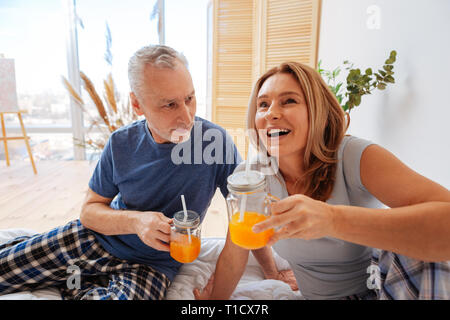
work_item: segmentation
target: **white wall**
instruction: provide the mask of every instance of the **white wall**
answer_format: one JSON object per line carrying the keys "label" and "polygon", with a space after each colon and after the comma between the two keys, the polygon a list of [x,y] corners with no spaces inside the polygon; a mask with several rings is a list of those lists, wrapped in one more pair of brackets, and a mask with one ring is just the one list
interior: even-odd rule
{"label": "white wall", "polygon": [[[370,67],[376,70],[381,69],[391,50],[397,50],[397,60],[394,65],[396,84],[389,84],[385,91],[376,90],[372,95],[363,96],[361,105],[351,112],[351,123],[348,133],[371,140],[388,149],[414,170],[450,189],[450,13],[450,1],[446,0],[323,0],[320,35],[319,56],[325,69],[333,69],[345,60],[349,60],[362,70]],[[379,29],[376,24],[376,13],[366,11],[372,5],[380,12]]]}

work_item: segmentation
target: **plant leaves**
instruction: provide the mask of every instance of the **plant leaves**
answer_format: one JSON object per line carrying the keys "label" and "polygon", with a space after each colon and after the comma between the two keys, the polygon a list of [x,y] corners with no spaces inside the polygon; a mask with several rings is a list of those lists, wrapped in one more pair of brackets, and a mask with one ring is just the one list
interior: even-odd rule
{"label": "plant leaves", "polygon": [[394,78],[390,75],[389,75],[387,76],[386,76],[384,80],[387,82],[391,83],[395,83],[395,82]]}
{"label": "plant leaves", "polygon": [[333,78],[335,78],[339,75],[341,71],[339,67],[337,67],[334,71],[333,69],[332,75],[333,73]]}
{"label": "plant leaves", "polygon": [[355,106],[359,106],[361,103],[361,96],[356,96],[355,99]]}
{"label": "plant leaves", "polygon": [[386,84],[381,82],[377,85],[377,88],[380,90],[384,90],[386,88]]}
{"label": "plant leaves", "polygon": [[[321,68],[322,64],[322,60],[319,61],[318,66],[318,71],[325,80],[330,90],[334,95],[345,112],[349,113],[356,106],[360,106],[362,99],[362,95],[371,94],[374,89],[384,90],[389,83],[395,83],[393,68],[394,68],[393,64],[396,60],[397,51],[393,50],[389,53],[389,58],[385,60],[385,64],[375,73],[372,68],[366,68],[362,74],[361,69],[355,68],[353,63],[347,60],[343,61],[343,67],[337,67],[331,71],[325,70]],[[336,79],[344,68],[347,72],[346,82],[342,82],[336,83]],[[346,97],[348,99],[344,105],[343,102]]]}

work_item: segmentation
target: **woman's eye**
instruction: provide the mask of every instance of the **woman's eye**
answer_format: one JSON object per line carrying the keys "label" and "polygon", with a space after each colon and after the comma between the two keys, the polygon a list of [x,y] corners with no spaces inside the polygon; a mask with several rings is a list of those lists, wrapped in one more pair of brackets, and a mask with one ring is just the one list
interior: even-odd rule
{"label": "woman's eye", "polygon": [[295,99],[289,98],[287,100],[286,98],[285,104],[288,104],[295,103],[293,104],[297,103]]}
{"label": "woman's eye", "polygon": [[268,106],[269,105],[265,102],[261,102],[258,104],[258,108],[267,108]]}

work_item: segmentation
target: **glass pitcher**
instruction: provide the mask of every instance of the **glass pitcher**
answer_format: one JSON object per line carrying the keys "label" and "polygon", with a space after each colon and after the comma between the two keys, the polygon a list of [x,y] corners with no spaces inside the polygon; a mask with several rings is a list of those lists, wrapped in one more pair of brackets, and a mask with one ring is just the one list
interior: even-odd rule
{"label": "glass pitcher", "polygon": [[236,172],[227,178],[229,194],[226,199],[228,215],[230,237],[233,243],[246,249],[256,249],[264,247],[274,232],[273,228],[259,233],[255,233],[251,230],[254,225],[267,219],[270,215],[270,203],[279,200],[267,193],[265,177],[261,172],[251,170],[247,173],[244,171]]}
{"label": "glass pitcher", "polygon": [[182,263],[189,263],[195,260],[200,253],[201,245],[201,227],[199,214],[191,210],[187,210],[187,217],[185,217],[184,211],[179,211],[174,214],[173,220],[173,224],[171,228],[170,243],[170,254],[172,258]]}

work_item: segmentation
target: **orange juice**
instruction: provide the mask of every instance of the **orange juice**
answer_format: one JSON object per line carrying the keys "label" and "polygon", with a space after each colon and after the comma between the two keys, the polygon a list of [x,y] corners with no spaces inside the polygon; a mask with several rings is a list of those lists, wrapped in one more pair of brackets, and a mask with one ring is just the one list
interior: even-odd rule
{"label": "orange juice", "polygon": [[190,263],[196,259],[200,252],[201,243],[199,238],[195,236],[191,235],[191,242],[189,242],[189,236],[184,234],[178,234],[175,239],[170,241],[170,254],[172,258],[182,263]]}
{"label": "orange juice", "polygon": [[264,247],[274,232],[273,229],[266,230],[262,232],[258,233],[253,233],[252,228],[254,225],[267,219],[268,217],[262,214],[255,212],[245,212],[244,216],[242,221],[240,221],[240,213],[238,212],[233,215],[229,224],[230,236],[233,243],[246,249],[256,249]]}

